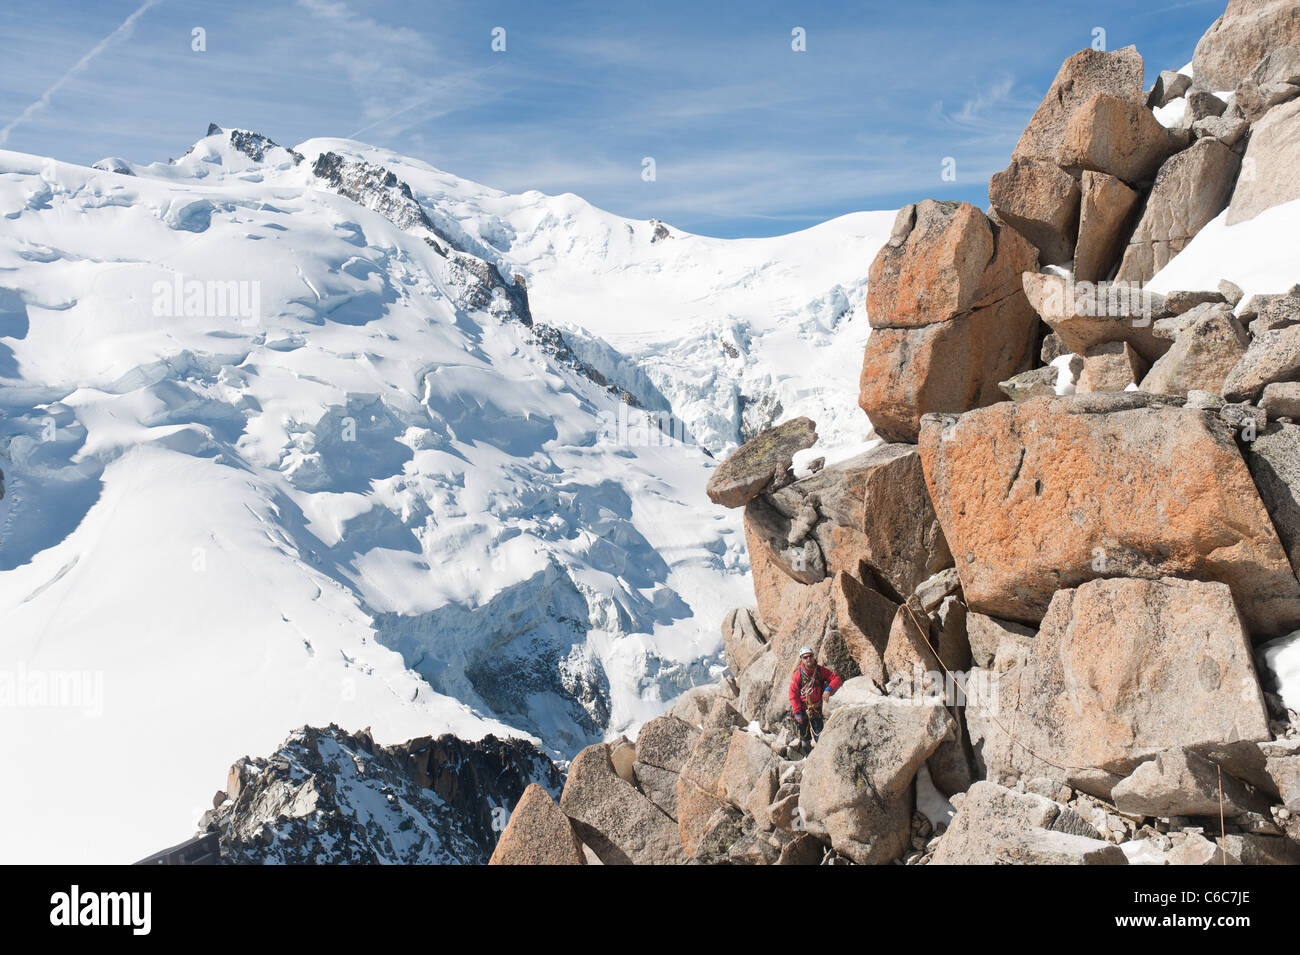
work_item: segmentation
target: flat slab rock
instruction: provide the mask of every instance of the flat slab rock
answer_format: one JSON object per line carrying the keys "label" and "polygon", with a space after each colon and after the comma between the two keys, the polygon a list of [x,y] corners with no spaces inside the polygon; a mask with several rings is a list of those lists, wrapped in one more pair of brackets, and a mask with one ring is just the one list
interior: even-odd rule
{"label": "flat slab rock", "polygon": [[1017,792],[989,781],[975,783],[965,794],[961,807],[940,842],[931,864],[939,865],[1036,864],[1122,865],[1128,862],[1121,848],[1097,839],[1072,833],[1070,829],[1079,828],[1077,816],[1073,811],[1037,794]]}
{"label": "flat slab rock", "polygon": [[1232,776],[1222,772],[1214,763],[1190,751],[1179,749],[1157,755],[1154,759],[1144,763],[1113,789],[1112,798],[1117,809],[1124,813],[1154,817],[1187,816],[1214,816],[1222,812],[1229,819],[1247,812],[1267,812],[1268,799],[1254,793]]}
{"label": "flat slab rock", "polygon": [[1071,282],[1057,275],[1026,271],[1021,278],[1029,304],[1058,336],[1069,353],[1081,355],[1097,345],[1112,342],[1127,342],[1148,362],[1154,361],[1169,349],[1169,341],[1156,336],[1152,326],[1164,313],[1164,298],[1144,289],[1141,294],[1129,294],[1129,286],[1086,282]]}
{"label": "flat slab rock", "polygon": [[1277,635],[1300,627],[1300,586],[1229,427],[1210,412],[1181,408],[1176,399],[1131,392],[1030,399],[1020,403],[1007,402],[961,415],[930,415],[924,421],[919,445],[927,483],[971,611],[1026,623],[1038,622],[1056,592],[1094,578],[1121,576],[1150,579],[1169,576],[1221,581],[1230,587],[1238,610],[1254,635]]}
{"label": "flat slab rock", "polygon": [[[1300,197],[1300,186],[1294,172],[1300,157],[1300,99],[1270,109],[1253,128],[1242,167],[1251,171],[1249,178],[1244,176],[1233,193],[1227,220],[1228,226],[1249,220],[1265,210]],[[1300,17],[1295,17],[1295,23],[1300,26]]]}
{"label": "flat slab rock", "polygon": [[815,422],[806,417],[799,417],[783,423],[760,433],[741,446],[716,469],[707,486],[708,497],[715,503],[730,508],[741,507],[760,494],[783,484],[796,452],[813,446],[817,439]]}
{"label": "flat slab rock", "polygon": [[992,778],[1044,776],[1104,798],[1143,762],[1177,749],[1209,754],[1231,766],[1231,747],[1258,750],[1257,743],[1271,738],[1263,697],[1256,678],[1251,651],[1225,584],[1169,578],[1154,581],[1113,578],[1056,592],[1038,633],[1016,657],[994,662],[998,672],[966,710],[971,739]]}

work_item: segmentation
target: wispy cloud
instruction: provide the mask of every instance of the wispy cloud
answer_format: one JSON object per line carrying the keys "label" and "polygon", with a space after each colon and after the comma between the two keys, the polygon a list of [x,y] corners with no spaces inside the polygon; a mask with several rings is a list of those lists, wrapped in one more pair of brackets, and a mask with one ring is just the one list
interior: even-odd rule
{"label": "wispy cloud", "polygon": [[1177,2],[1142,11],[1145,15],[1156,15],[1186,8],[1205,6],[1211,4],[1216,6],[1221,6],[1221,0],[1182,0],[1182,2]]}
{"label": "wispy cloud", "polygon": [[[351,139],[373,131],[395,136],[414,124],[435,119],[474,103],[483,93],[478,79],[488,69],[460,67],[430,36],[408,26],[395,27],[355,12],[339,0],[296,0],[299,7],[308,11],[325,35],[331,51],[325,59],[345,74],[360,106],[363,123],[348,135]],[[437,75],[430,75],[436,63]]]}
{"label": "wispy cloud", "polygon": [[940,102],[939,111],[944,119],[959,128],[981,130],[1005,127],[1004,117],[992,115],[1003,111],[1009,103],[1011,94],[1015,85],[1013,77],[1005,75],[965,100],[960,108],[955,112],[946,112]]}
{"label": "wispy cloud", "polygon": [[[0,34],[0,111],[16,118],[0,135],[28,151],[86,164],[108,154],[149,161],[182,151],[211,121],[262,131],[282,142],[343,135],[418,158],[457,176],[511,191],[572,192],[615,213],[640,218],[655,216],[690,231],[724,235],[772,234],[765,222],[817,220],[860,209],[889,208],[927,196],[987,202],[987,176],[1005,166],[1015,143],[1065,57],[1091,42],[1091,25],[1103,22],[1115,44],[1137,42],[1150,72],[1183,64],[1225,0],[1156,0],[1170,9],[1157,17],[1125,0],[1057,0],[1046,17],[1040,0],[969,4],[943,2],[790,5],[782,0],[661,0],[653,5],[505,0],[473,5],[412,0],[232,0],[204,7],[210,51],[193,53],[187,41],[195,6],[168,4],[136,24],[149,0],[30,106],[51,60],[72,62],[117,20],[88,18],[86,0],[10,0]],[[807,51],[792,51],[789,31],[796,22],[809,30]],[[498,24],[509,30],[508,52],[493,52],[490,33]],[[643,156],[655,157],[659,178],[648,184],[640,175]],[[135,38],[106,52],[134,24]]]}
{"label": "wispy cloud", "polygon": [[53,96],[71,79],[86,69],[93,59],[110,46],[130,36],[138,19],[151,8],[158,5],[163,0],[146,0],[143,4],[127,17],[125,21],[84,55],[67,71],[61,76],[35,101],[27,106],[18,117],[0,129],[0,145],[6,144],[12,131],[21,124],[48,106]]}

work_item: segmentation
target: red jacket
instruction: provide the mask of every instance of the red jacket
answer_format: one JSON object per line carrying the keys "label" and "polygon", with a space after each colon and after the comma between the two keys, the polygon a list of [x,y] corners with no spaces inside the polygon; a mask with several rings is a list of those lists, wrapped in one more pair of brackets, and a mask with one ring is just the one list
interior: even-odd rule
{"label": "red jacket", "polygon": [[[817,678],[810,690],[809,701],[815,703],[820,702],[824,691],[828,690],[832,693],[839,689],[843,682],[842,677],[825,667],[817,665]],[[789,686],[789,697],[792,710],[795,716],[801,715],[805,708],[801,693],[802,677],[802,665],[794,670]]]}

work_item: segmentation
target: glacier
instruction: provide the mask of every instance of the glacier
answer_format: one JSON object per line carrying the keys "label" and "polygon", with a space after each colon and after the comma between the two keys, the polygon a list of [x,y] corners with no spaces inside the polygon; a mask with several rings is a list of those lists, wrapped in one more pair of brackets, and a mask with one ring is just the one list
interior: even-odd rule
{"label": "glacier", "polygon": [[190,834],[222,780],[212,774],[247,754],[269,753],[301,725],[367,728],[384,745],[427,735],[525,737],[562,762],[587,743],[634,731],[680,693],[721,673],[719,620],[752,594],[739,515],[710,506],[703,489],[719,456],[779,417],[812,416],[829,451],[869,440],[869,424],[855,406],[867,267],[889,233],[893,212],[856,213],[777,239],[719,240],[614,215],[571,195],[507,194],[363,143],[322,138],[285,148],[256,133],[212,127],[180,160],[142,164],[114,158],[86,167],[0,150],[0,753],[9,783],[0,794],[7,862],[127,862]]}

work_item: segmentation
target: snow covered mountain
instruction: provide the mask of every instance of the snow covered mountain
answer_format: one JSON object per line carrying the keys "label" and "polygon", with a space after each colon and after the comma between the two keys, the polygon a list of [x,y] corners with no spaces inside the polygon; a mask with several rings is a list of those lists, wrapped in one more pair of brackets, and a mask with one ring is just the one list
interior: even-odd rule
{"label": "snow covered mountain", "polygon": [[558,798],[563,781],[557,766],[525,741],[487,738],[471,744],[449,735],[435,740],[426,737],[390,747],[377,746],[366,733],[348,733],[333,725],[327,728],[305,727],[295,731],[269,758],[242,759],[230,769],[227,798],[203,816],[202,829],[218,837],[224,864],[486,864],[498,839],[502,824],[529,784],[536,783]]}
{"label": "snow covered mountain", "polygon": [[326,152],[393,171],[428,212],[435,228],[459,247],[526,281],[534,317],[563,329],[573,350],[605,375],[637,396],[648,409],[673,413],[681,430],[718,455],[780,418],[805,414],[818,422],[824,443],[862,440],[868,427],[856,407],[856,386],[867,329],[865,318],[866,266],[890,233],[894,212],[865,212],[844,216],[792,235],[764,239],[720,240],[683,233],[657,221],[639,222],[611,215],[572,195],[508,194],[457,178],[418,161],[347,140],[315,139],[298,148],[310,160]]}
{"label": "snow covered mountain", "polygon": [[714,458],[777,417],[813,416],[827,444],[860,444],[868,425],[854,405],[867,266],[889,233],[893,213],[857,213],[784,238],[720,241],[603,213],[574,196],[507,195],[357,142],[315,139],[290,150],[253,133],[213,128],[179,161],[143,165],[108,159],[91,168],[0,150],[0,472],[0,756],[12,783],[0,795],[7,861],[129,861],[188,835],[211,800],[213,768],[272,750],[302,724],[370,728],[381,745],[423,736],[526,736],[557,758],[645,721],[683,690],[721,670],[716,621],[751,593],[738,514],[712,509],[703,493]]}

